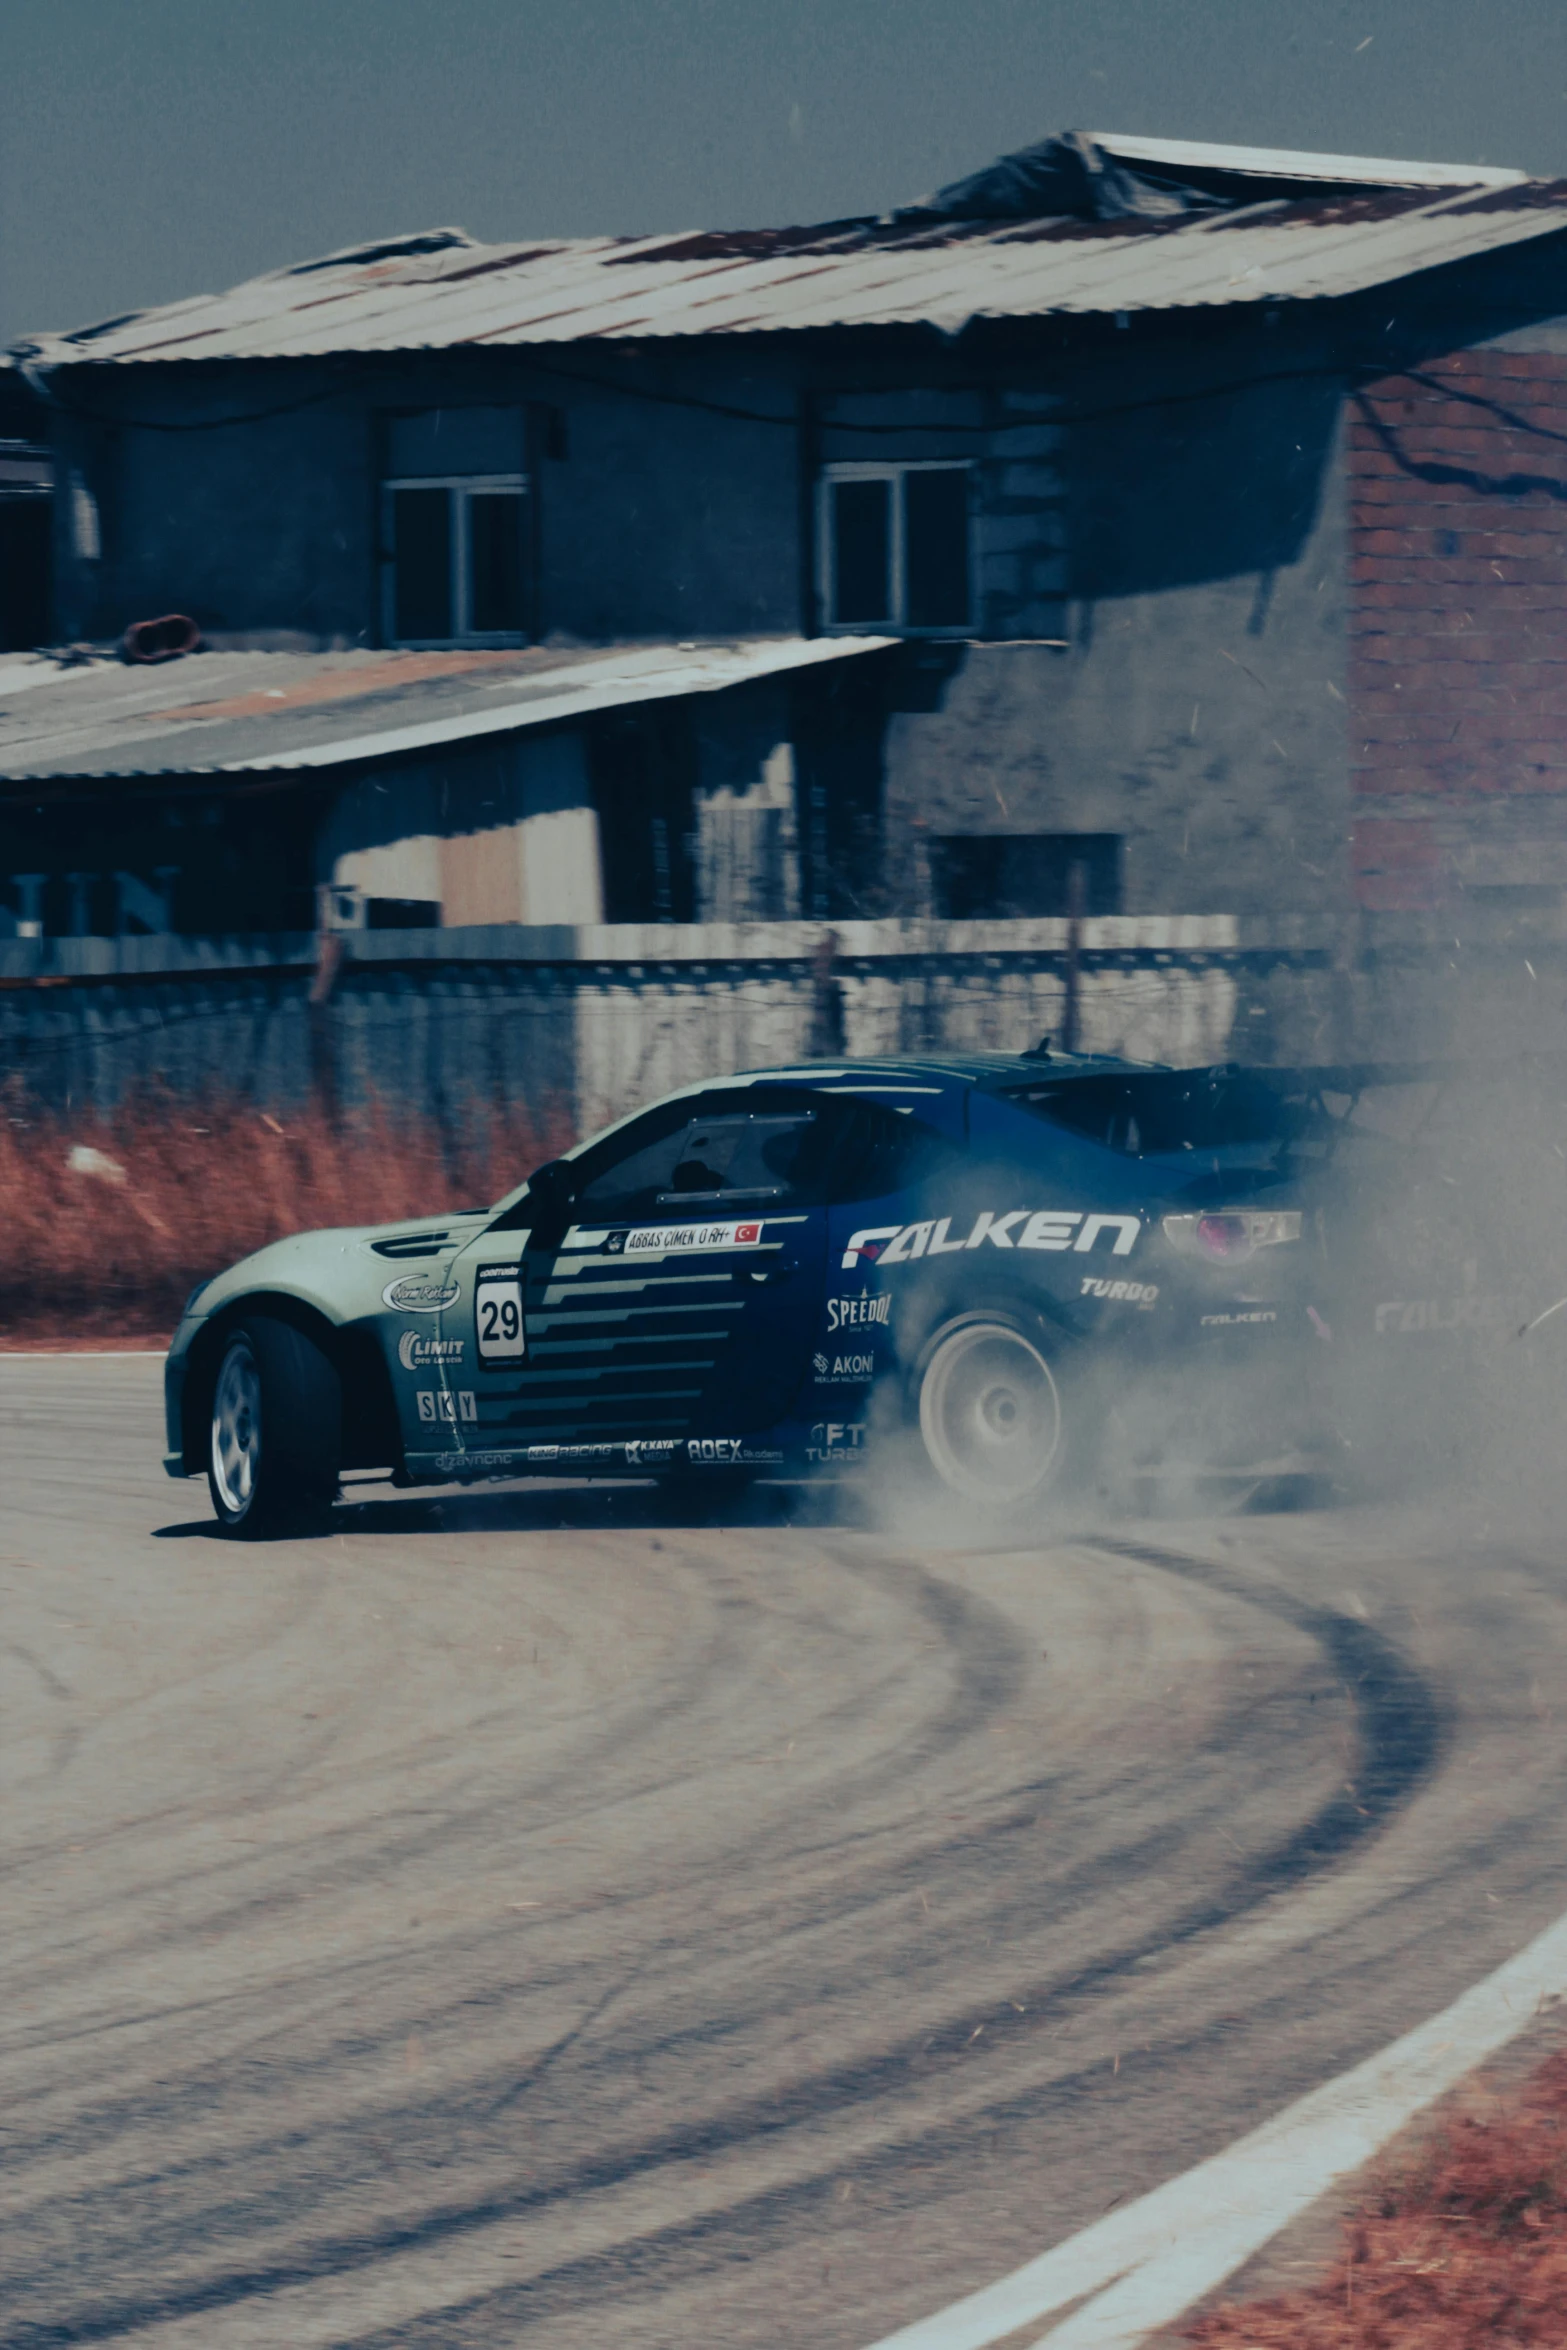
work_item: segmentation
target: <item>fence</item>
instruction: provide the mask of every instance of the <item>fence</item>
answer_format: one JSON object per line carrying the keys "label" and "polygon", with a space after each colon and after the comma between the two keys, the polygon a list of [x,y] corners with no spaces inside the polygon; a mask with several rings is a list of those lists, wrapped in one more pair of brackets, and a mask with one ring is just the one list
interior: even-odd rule
{"label": "fence", "polygon": [[1079,1047],[1176,1064],[1324,1056],[1332,1050],[1333,973],[1327,953],[1285,930],[1219,915],[979,922],[772,923],[411,930],[199,942],[153,937],[0,943],[0,1060],[14,1089],[50,1105],[110,1108],[135,1091],[158,1086],[184,1096],[231,1095],[280,1110],[311,1096],[344,1110],[369,1099],[439,1121],[460,1122],[474,1105],[546,1104],[581,1132],[677,1084],[821,1052],[870,1054],[1019,1049],[1074,1023]]}

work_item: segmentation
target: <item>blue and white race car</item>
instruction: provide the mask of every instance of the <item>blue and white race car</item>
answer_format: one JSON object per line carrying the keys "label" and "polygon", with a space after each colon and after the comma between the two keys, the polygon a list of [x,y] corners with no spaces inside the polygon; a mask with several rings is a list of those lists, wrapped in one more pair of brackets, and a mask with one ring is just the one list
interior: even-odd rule
{"label": "blue and white race car", "polygon": [[687,1089],[638,1112],[540,1169],[493,1208],[401,1225],[303,1234],[260,1250],[195,1293],[173,1340],[165,1374],[170,1475],[207,1474],[218,1518],[238,1534],[282,1529],[330,1506],[343,1470],[381,1468],[410,1486],[543,1474],[784,1476],[860,1466],[879,1449],[902,1447],[933,1480],[968,1501],[1014,1511],[1067,1481],[1097,1475],[1112,1439],[1128,1458],[1151,1457],[1211,1390],[1231,1453],[1277,1459],[1300,1441],[1322,1259],[1291,1141],[1299,1122],[1263,1078],[1227,1068],[1179,1072],[1040,1052],[1033,1055],[846,1062],[770,1069]]}

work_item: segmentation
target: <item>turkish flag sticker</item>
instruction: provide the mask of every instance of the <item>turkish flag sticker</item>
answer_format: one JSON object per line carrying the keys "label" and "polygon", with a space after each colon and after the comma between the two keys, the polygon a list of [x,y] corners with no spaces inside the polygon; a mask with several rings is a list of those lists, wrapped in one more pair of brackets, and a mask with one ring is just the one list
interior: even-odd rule
{"label": "turkish flag sticker", "polygon": [[755,1245],[760,1242],[762,1227],[759,1222],[739,1223],[735,1228],[734,1241],[736,1246]]}

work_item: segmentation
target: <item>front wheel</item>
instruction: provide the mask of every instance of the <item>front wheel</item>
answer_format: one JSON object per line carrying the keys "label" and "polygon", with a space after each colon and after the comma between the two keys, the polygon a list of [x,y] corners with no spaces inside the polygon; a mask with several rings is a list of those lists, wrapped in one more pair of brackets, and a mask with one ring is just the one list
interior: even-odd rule
{"label": "front wheel", "polygon": [[1024,1327],[992,1314],[975,1312],[938,1330],[925,1349],[918,1379],[918,1423],[926,1457],[939,1480],[956,1495],[989,1508],[1010,1511],[1035,1500],[1060,1482],[1065,1460],[1065,1427],[1061,1388],[1046,1356]]}
{"label": "front wheel", "polygon": [[214,1385],[208,1463],[209,1488],[216,1513],[226,1532],[252,1537],[307,1528],[323,1520],[336,1493],[341,1454],[341,1386],[336,1369],[318,1344],[290,1323],[257,1314],[229,1333]]}

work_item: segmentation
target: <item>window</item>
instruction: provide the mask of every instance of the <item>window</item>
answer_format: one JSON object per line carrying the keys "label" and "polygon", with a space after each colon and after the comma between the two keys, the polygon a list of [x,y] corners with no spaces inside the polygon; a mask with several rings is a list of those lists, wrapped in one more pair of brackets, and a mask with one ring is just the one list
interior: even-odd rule
{"label": "window", "polygon": [[931,842],[932,880],[937,915],[944,919],[964,919],[1116,914],[1121,910],[1122,837],[1109,834],[1070,833],[1064,834],[945,836]]}
{"label": "window", "polygon": [[830,629],[872,628],[917,633],[963,632],[971,626],[970,469],[965,463],[828,465],[821,481],[818,525],[821,605],[824,625]]}
{"label": "window", "polygon": [[389,480],[383,488],[384,578],[383,631],[388,642],[399,644],[514,643],[525,635],[524,546],[526,484],[521,475]]}

